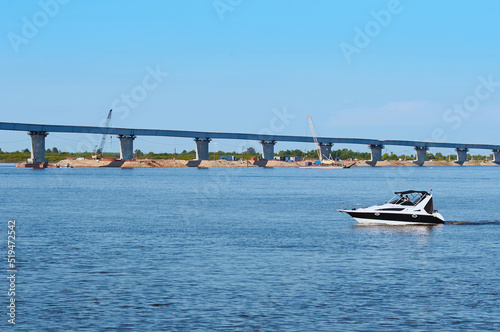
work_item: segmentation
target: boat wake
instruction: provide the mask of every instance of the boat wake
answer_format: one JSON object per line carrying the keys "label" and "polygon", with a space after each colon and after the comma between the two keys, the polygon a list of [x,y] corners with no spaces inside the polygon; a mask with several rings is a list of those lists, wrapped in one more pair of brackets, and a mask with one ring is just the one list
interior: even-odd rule
{"label": "boat wake", "polygon": [[448,222],[445,222],[445,225],[500,225],[500,221],[488,221],[474,222],[456,221],[452,221]]}

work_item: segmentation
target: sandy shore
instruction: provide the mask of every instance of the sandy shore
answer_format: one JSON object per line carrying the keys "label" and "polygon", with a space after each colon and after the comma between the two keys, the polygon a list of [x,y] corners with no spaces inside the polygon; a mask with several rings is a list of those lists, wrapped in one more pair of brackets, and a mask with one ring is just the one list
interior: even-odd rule
{"label": "sandy shore", "polygon": [[422,166],[427,167],[450,166],[448,167],[465,166],[500,166],[500,165],[495,163],[491,161],[487,162],[473,162],[469,161],[462,164],[459,164],[454,161],[449,162],[447,161],[427,161],[423,163],[419,163],[412,161],[384,161],[376,162],[375,165],[369,161],[360,161],[354,166],[366,166],[389,167],[417,167]]}
{"label": "sandy shore", "polygon": [[[110,167],[133,168],[158,168],[163,167],[170,168],[193,167],[205,168],[222,167],[303,167],[306,163],[305,161],[295,162],[289,162],[273,160],[265,161],[236,161],[214,160],[203,161],[169,160],[156,160],[142,159],[144,160],[124,161],[106,161],[84,160],[63,160],[58,163],[60,165],[69,165],[73,167]],[[416,167],[423,166],[427,167],[446,166],[500,166],[492,162],[467,162],[462,165],[455,162],[437,161],[426,161],[422,166],[412,161],[383,161],[375,163],[368,161],[358,161],[351,167]]]}
{"label": "sandy shore", "polygon": [[195,167],[203,168],[224,167],[295,167],[304,166],[305,162],[288,162],[272,160],[268,161],[240,161],[210,160],[204,161],[188,160],[156,160],[144,159],[146,160],[122,161],[106,161],[84,160],[63,160],[58,163],[60,166],[68,164],[73,167],[111,167],[134,168],[159,168],[163,167],[168,168]]}

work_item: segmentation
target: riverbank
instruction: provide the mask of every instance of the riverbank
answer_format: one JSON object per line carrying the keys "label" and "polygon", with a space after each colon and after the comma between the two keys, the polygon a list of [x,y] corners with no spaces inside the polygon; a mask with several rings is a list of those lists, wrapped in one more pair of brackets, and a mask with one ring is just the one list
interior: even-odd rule
{"label": "riverbank", "polygon": [[245,160],[241,161],[211,160],[200,161],[194,160],[163,160],[139,159],[137,160],[118,161],[120,160],[110,161],[82,160],[63,160],[57,164],[62,165],[68,165],[74,167],[110,167],[133,168],[177,168],[190,167],[211,168],[216,167],[220,168],[229,167],[233,168],[236,167],[295,167],[304,166],[305,162],[289,162],[273,160],[267,161],[249,161]]}
{"label": "riverbank", "polygon": [[[211,168],[238,167],[305,167],[307,161],[293,162],[289,162],[274,160],[262,160],[258,161],[242,160],[237,161],[215,160],[198,161],[194,160],[165,160],[141,159],[130,161],[121,161],[117,160],[113,161],[79,160],[66,159],[59,162],[58,165],[68,165],[74,167],[110,167],[133,168],[179,168],[188,167]],[[448,166],[453,167],[458,166],[500,166],[492,162],[466,162],[462,165],[458,164],[453,161],[449,162],[445,161],[427,161],[420,165],[412,161],[382,161],[374,163],[369,161],[356,161],[352,167],[419,167],[419,166],[430,167]],[[345,162],[348,164],[353,162]]]}

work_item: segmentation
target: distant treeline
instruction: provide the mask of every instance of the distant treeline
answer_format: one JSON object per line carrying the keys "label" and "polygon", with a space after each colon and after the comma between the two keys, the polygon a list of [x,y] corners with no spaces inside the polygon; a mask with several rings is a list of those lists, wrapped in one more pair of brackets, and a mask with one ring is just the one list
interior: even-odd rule
{"label": "distant treeline", "polygon": [[[167,159],[192,160],[196,158],[196,150],[187,151],[185,150],[179,153],[156,153],[152,152],[144,153],[137,148],[133,157],[140,159]],[[75,159],[81,157],[91,160],[93,153],[88,152],[78,153],[62,152],[55,147],[46,151],[46,158],[52,163],[56,163],[62,160],[70,158]],[[370,152],[356,152],[349,149],[332,150],[332,156],[334,159],[347,160],[353,159],[362,160],[370,160],[371,156]],[[3,162],[17,163],[25,161],[32,156],[28,148],[22,151],[8,152],[4,152],[0,150],[0,161]],[[209,154],[211,159],[220,159],[221,156],[234,156],[240,159],[260,158],[261,154],[257,153],[254,148],[250,147],[244,153],[217,151],[216,153],[212,152]],[[281,150],[276,155],[282,157],[300,157],[303,159],[317,159],[318,157],[316,150],[306,151],[297,149],[293,150]],[[414,155],[398,155],[391,152],[383,154],[383,160],[414,160]],[[434,154],[427,152],[427,160],[439,160],[446,161],[450,159],[455,160],[456,154],[445,155],[439,152]],[[469,153],[468,160],[485,161],[486,155],[477,155],[471,156]],[[104,153],[102,157],[111,158],[119,158],[119,153]],[[494,155],[489,155],[487,159],[492,160]]]}
{"label": "distant treeline", "polygon": [[[457,159],[456,153],[453,153],[445,155],[440,152],[434,153],[436,154],[431,153],[427,153],[426,156],[427,160],[444,161],[453,161]],[[395,161],[398,160],[414,160],[417,158],[413,155],[397,155],[391,152],[390,154],[387,153],[383,154],[382,159],[385,160]],[[493,158],[493,154],[487,155],[489,156],[483,155],[472,155],[468,154],[467,158],[470,162],[471,160],[478,161],[486,161],[486,158],[491,161]]]}
{"label": "distant treeline", "polygon": [[[49,161],[51,163],[56,163],[62,160],[66,159],[71,158],[75,159],[81,157],[88,159],[92,158],[92,153],[86,152],[82,153],[56,152],[47,150],[45,156]],[[17,163],[26,161],[32,155],[28,149],[26,149],[22,151],[8,152],[4,152],[0,151],[0,161],[10,163]],[[103,157],[108,157],[112,158],[119,157],[119,154],[113,153],[104,153]]]}

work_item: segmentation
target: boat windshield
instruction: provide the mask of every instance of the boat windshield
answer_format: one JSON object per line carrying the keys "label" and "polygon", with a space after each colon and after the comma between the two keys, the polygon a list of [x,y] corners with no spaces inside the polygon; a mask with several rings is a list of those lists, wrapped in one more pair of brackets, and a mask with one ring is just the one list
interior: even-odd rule
{"label": "boat windshield", "polygon": [[406,193],[397,193],[392,199],[387,202],[391,204],[403,205],[414,206],[418,204],[427,194],[426,193],[418,192],[410,192]]}

